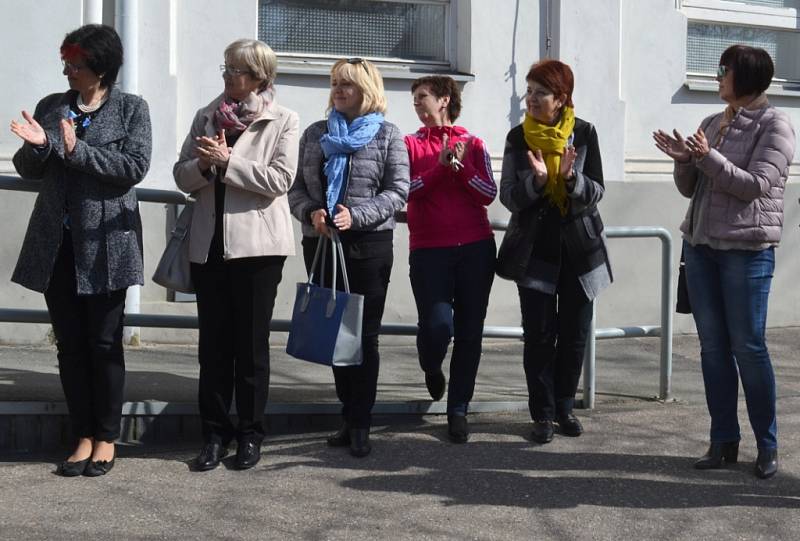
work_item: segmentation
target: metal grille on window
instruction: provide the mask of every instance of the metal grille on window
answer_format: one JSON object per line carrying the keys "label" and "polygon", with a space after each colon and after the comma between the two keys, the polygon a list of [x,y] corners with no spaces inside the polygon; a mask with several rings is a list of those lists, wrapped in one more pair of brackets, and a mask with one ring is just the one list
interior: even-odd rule
{"label": "metal grille on window", "polygon": [[339,56],[358,56],[441,62],[447,61],[446,46],[446,21],[448,5],[443,1],[415,2],[352,0],[259,0],[258,36],[276,51],[282,53],[297,53]]}
{"label": "metal grille on window", "polygon": [[741,44],[765,49],[771,56],[775,65],[775,80],[800,81],[800,57],[796,53],[800,44],[800,33],[791,31],[773,30],[765,28],[712,24],[694,21],[688,23],[687,44],[687,70],[688,74],[715,75],[721,54],[728,47],[735,44]]}

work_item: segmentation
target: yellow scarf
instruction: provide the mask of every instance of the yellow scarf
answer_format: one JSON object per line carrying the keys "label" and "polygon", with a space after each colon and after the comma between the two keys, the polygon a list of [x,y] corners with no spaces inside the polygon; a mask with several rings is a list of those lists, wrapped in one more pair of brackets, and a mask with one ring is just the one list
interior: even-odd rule
{"label": "yellow scarf", "polygon": [[544,190],[544,194],[554,206],[558,207],[562,216],[566,215],[568,207],[568,196],[565,182],[559,173],[561,157],[566,147],[569,136],[572,134],[575,122],[574,108],[565,106],[562,110],[560,119],[556,125],[552,126],[539,122],[527,113],[522,125],[526,143],[532,151],[541,150],[548,173],[548,178]]}

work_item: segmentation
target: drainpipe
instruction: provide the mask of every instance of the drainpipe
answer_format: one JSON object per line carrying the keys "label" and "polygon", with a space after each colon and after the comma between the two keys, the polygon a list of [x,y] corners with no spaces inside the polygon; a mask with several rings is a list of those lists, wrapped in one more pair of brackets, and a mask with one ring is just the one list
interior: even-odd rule
{"label": "drainpipe", "polygon": [[83,24],[103,24],[103,0],[84,0],[84,9]]}
{"label": "drainpipe", "polygon": [[[124,92],[138,95],[138,0],[116,0],[115,12],[116,16],[116,27],[122,41],[124,53],[124,61],[120,71],[120,89]],[[125,310],[126,314],[139,314],[141,301],[141,286],[135,285],[128,288],[126,297]],[[129,345],[136,346],[140,345],[140,327],[125,327],[123,337],[124,342]]]}

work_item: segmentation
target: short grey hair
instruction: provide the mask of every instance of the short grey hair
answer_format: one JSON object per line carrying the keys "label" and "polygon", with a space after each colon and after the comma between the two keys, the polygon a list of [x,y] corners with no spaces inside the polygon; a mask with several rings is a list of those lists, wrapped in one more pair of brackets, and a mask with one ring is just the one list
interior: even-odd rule
{"label": "short grey hair", "polygon": [[272,86],[275,78],[277,66],[277,57],[273,50],[265,43],[261,41],[252,39],[239,39],[227,46],[224,52],[224,56],[226,63],[232,60],[245,65],[255,79],[262,81],[262,90]]}

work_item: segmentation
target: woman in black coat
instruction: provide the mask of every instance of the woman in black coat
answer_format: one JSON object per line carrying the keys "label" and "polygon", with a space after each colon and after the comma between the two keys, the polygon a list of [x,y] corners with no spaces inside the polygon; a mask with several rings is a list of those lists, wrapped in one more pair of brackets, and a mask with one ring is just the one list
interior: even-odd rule
{"label": "woman in black coat", "polygon": [[124,306],[127,287],[143,283],[141,219],[133,186],[143,179],[150,165],[151,133],[148,106],[142,98],[119,92],[114,85],[123,57],[121,40],[113,28],[101,25],[86,25],[66,35],[60,49],[70,91],[50,95],[39,102],[33,116],[23,110],[23,122],[11,122],[11,131],[25,141],[12,160],[21,177],[42,181],[12,281],[44,294],[56,340],[59,371],[74,433],[79,442],[72,453],[57,470],[63,476],[98,476],[106,473],[114,466],[114,442],[119,436],[125,371],[122,342]]}
{"label": "woman in black coat", "polygon": [[604,192],[602,167],[596,131],[590,123],[575,117],[572,101],[574,79],[570,66],[555,60],[545,60],[532,66],[527,76],[526,114],[524,122],[509,132],[504,153],[500,194],[501,203],[512,212],[511,222],[499,254],[498,274],[516,281],[519,291],[524,337],[523,361],[529,393],[529,407],[533,422],[532,439],[539,443],[551,442],[556,421],[562,435],[580,436],[584,429],[573,413],[574,400],[591,323],[593,298],[613,280],[603,235],[603,225],[596,206]]}

